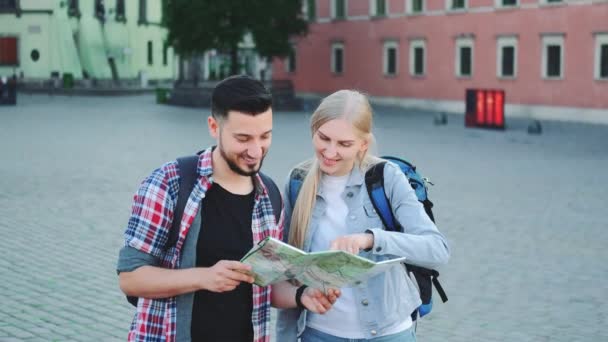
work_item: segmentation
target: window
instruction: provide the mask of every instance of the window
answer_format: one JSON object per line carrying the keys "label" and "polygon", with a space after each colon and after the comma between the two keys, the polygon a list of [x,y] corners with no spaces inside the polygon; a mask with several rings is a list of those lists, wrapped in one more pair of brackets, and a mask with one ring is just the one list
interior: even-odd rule
{"label": "window", "polygon": [[331,71],[336,74],[342,74],[344,69],[344,47],[343,43],[335,43],[333,44],[332,44],[331,67]]}
{"label": "window", "polygon": [[456,77],[471,77],[473,73],[473,54],[474,42],[472,38],[458,38],[456,42]]}
{"label": "window", "polygon": [[541,0],[543,4],[559,4],[563,2],[563,0]]}
{"label": "window", "polygon": [[105,20],[105,8],[104,1],[102,0],[95,0],[94,7],[94,16],[100,20],[103,21]]}
{"label": "window", "polygon": [[165,41],[163,45],[163,54],[162,56],[163,66],[167,66],[168,64],[168,54],[169,44]]}
{"label": "window", "polygon": [[116,0],[116,10],[115,8],[116,14],[116,20],[119,21],[123,21],[126,19],[125,10],[125,0]]}
{"label": "window", "polygon": [[563,77],[564,70],[563,69],[564,63],[563,59],[564,59],[563,53],[564,37],[563,35],[545,35],[542,38],[543,53],[542,51],[542,77],[548,79],[559,79]]}
{"label": "window", "polygon": [[409,64],[410,70],[410,74],[413,76],[424,76],[426,72],[426,65],[425,61],[426,57],[426,41],[423,39],[417,39],[410,41],[410,60]]}
{"label": "window", "polygon": [[371,15],[374,16],[386,16],[388,11],[387,10],[387,1],[385,0],[370,0],[371,4],[370,5],[371,10],[372,8]]}
{"label": "window", "polygon": [[138,23],[143,24],[147,23],[147,11],[146,0],[139,0],[139,18]]}
{"label": "window", "polygon": [[446,6],[448,10],[463,10],[467,8],[467,1],[465,0],[446,0],[447,6]]}
{"label": "window", "polygon": [[407,7],[407,13],[410,14],[418,14],[423,13],[425,9],[424,6],[425,5],[424,0],[408,0]]}
{"label": "window", "polygon": [[0,0],[0,13],[3,12],[12,12],[17,11],[17,0]]}
{"label": "window", "polygon": [[307,0],[306,2],[306,6],[305,8],[308,20],[310,21],[314,21],[316,18],[316,0]]}
{"label": "window", "polygon": [[68,0],[68,16],[80,16],[79,4],[79,0]]}
{"label": "window", "polygon": [[286,65],[286,70],[288,73],[292,73],[296,72],[296,66],[297,68],[296,59],[296,54],[295,47],[292,46],[292,47],[285,61]]}
{"label": "window", "polygon": [[346,17],[346,0],[332,0],[332,18],[337,19],[345,19]]}
{"label": "window", "polygon": [[398,42],[394,41],[385,41],[383,49],[383,74],[389,76],[393,76],[397,74],[397,64],[398,46]]}
{"label": "window", "polygon": [[596,34],[595,39],[595,61],[595,78],[599,80],[608,80],[608,33],[604,33],[600,34]]}
{"label": "window", "polygon": [[148,41],[147,46],[147,53],[148,65],[153,65],[153,43],[152,41]]}
{"label": "window", "polygon": [[17,37],[0,37],[0,66],[19,66],[18,55],[18,51],[17,47],[18,45],[18,41]]}
{"label": "window", "polygon": [[496,6],[499,7],[515,7],[519,5],[518,2],[518,0],[496,0]]}
{"label": "window", "polygon": [[517,66],[516,62],[517,54],[517,37],[499,37],[497,43],[497,77],[502,78],[512,78],[516,77],[517,71]]}

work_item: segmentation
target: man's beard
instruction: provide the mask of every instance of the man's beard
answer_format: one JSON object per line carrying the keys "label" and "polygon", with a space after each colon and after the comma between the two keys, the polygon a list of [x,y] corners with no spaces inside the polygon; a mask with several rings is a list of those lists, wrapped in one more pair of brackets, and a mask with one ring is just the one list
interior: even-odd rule
{"label": "man's beard", "polygon": [[[230,159],[224,150],[221,145],[218,148],[222,157],[226,162],[230,169],[234,172],[242,176],[250,177],[255,175],[258,173],[262,166],[263,161],[265,157],[265,153],[261,158],[258,166],[256,170],[248,171],[244,170],[238,166],[236,162]],[[246,154],[246,152],[242,153],[240,154]],[[237,158],[241,156],[239,155],[238,154]]]}

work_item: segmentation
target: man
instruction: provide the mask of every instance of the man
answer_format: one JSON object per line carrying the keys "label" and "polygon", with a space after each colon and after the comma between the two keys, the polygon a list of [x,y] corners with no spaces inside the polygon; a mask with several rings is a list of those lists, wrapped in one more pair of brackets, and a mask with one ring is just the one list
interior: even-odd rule
{"label": "man", "polygon": [[[239,261],[251,247],[267,236],[282,239],[284,214],[283,209],[277,222],[271,207],[268,190],[258,173],[271,143],[272,133],[271,95],[261,82],[245,76],[233,76],[220,82],[213,91],[211,103],[212,114],[208,119],[208,128],[217,145],[207,149],[198,156],[197,178],[184,210],[177,242],[172,246],[167,246],[179,189],[180,170],[176,161],[166,163],[144,180],[135,196],[130,219],[125,234],[125,245],[120,252],[117,268],[121,290],[127,295],[138,297],[137,310],[128,337],[130,341],[270,341],[270,288],[252,285],[253,277],[246,273],[252,269]],[[332,304],[319,291],[303,293],[301,301],[305,305],[324,313]]]}

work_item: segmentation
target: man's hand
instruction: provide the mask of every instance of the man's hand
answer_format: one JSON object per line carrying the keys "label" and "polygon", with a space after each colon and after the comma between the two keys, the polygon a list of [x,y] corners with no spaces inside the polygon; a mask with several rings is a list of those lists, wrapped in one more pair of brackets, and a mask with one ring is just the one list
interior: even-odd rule
{"label": "man's hand", "polygon": [[211,267],[207,268],[203,268],[204,272],[201,280],[203,289],[213,292],[225,292],[234,290],[241,282],[254,283],[254,277],[250,275],[251,270],[251,266],[242,263],[237,261],[221,260]]}
{"label": "man's hand", "polygon": [[374,238],[373,234],[367,233],[362,233],[360,234],[355,234],[343,236],[336,239],[330,244],[330,250],[342,250],[352,254],[358,254],[360,250],[372,248],[374,242]]}
{"label": "man's hand", "polygon": [[314,313],[323,314],[329,310],[333,305],[339,297],[341,293],[340,290],[334,289],[329,289],[326,294],[319,290],[307,287],[302,294],[301,300],[302,304],[306,307],[306,309]]}

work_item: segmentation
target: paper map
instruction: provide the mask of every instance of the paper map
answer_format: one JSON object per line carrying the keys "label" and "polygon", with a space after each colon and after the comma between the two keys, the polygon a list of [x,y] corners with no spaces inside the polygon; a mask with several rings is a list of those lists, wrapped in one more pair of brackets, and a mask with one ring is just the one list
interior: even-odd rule
{"label": "paper map", "polygon": [[328,251],[307,253],[272,237],[268,237],[255,246],[242,258],[241,262],[252,266],[252,270],[255,277],[255,284],[263,286],[290,279],[295,279],[308,286],[322,290],[329,288],[340,288],[349,286],[381,273],[398,264],[405,261],[405,258],[399,258],[378,262],[374,262],[365,258],[342,251]]}

